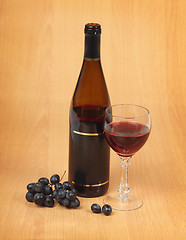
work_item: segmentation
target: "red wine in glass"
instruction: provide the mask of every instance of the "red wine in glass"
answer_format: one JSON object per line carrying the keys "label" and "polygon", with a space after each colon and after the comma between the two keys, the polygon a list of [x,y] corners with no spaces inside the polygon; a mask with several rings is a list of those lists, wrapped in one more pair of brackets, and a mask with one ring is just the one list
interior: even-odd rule
{"label": "red wine in glass", "polygon": [[118,155],[126,157],[132,156],[135,153],[144,145],[148,138],[150,131],[150,129],[146,126],[140,123],[134,122],[126,122],[128,121],[122,122],[113,122],[108,124],[107,129],[109,129],[110,130],[105,130],[105,136],[107,141],[110,146]]}

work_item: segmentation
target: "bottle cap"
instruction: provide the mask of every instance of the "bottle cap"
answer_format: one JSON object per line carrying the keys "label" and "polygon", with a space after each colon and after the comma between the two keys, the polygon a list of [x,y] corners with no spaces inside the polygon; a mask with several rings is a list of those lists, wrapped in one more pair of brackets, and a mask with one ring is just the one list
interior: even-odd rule
{"label": "bottle cap", "polygon": [[97,34],[101,34],[101,25],[96,23],[89,23],[85,25],[85,28],[84,33],[87,34],[91,34],[96,35]]}

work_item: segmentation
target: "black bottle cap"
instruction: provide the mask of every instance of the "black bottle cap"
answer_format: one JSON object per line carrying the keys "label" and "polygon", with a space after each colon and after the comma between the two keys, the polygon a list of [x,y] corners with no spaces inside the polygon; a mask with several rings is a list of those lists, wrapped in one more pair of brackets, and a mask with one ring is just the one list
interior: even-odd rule
{"label": "black bottle cap", "polygon": [[84,33],[87,34],[93,34],[91,35],[101,34],[101,25],[100,25],[96,23],[89,23],[85,25],[85,28]]}

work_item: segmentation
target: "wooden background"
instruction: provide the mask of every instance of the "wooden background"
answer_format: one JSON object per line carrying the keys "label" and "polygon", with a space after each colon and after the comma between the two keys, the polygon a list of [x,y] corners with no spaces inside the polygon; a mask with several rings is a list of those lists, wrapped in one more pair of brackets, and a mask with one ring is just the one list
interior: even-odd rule
{"label": "wooden background", "polygon": [[[175,240],[186,239],[186,214],[185,199],[186,167],[185,163],[186,153],[186,5],[186,0],[93,0],[0,0],[0,181],[1,185],[0,206],[0,239],[70,239],[102,240],[107,239],[149,239],[171,239]],[[143,105],[150,109],[153,124],[150,138],[142,150],[133,158],[129,172],[129,181],[132,192],[140,196],[144,202],[143,207],[135,211],[127,212],[113,211],[112,215],[108,217],[91,213],[90,208],[91,204],[95,202],[102,204],[103,197],[92,199],[81,199],[81,207],[76,210],[69,210],[57,205],[52,209],[36,207],[33,203],[29,203],[25,201],[26,185],[30,182],[37,181],[39,177],[44,176],[50,177],[54,173],[62,174],[68,167],[68,116],[70,103],[80,70],[83,58],[84,44],[83,26],[89,22],[99,22],[102,26],[102,39],[101,46],[102,64],[112,104],[123,103],[131,103]],[[115,191],[119,184],[119,177],[120,169],[118,157],[112,151],[111,158],[110,187],[109,192]]]}

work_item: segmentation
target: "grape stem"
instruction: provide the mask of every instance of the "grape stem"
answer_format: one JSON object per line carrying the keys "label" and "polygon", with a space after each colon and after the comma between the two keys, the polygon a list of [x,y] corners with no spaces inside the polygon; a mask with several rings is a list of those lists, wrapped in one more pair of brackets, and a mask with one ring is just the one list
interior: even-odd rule
{"label": "grape stem", "polygon": [[60,180],[61,183],[61,181],[65,175],[66,174],[66,170],[65,170]]}
{"label": "grape stem", "polygon": [[[65,175],[66,174],[66,170],[65,170],[59,182],[61,182],[61,181]],[[50,186],[52,187],[54,184],[49,183]]]}

